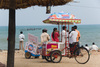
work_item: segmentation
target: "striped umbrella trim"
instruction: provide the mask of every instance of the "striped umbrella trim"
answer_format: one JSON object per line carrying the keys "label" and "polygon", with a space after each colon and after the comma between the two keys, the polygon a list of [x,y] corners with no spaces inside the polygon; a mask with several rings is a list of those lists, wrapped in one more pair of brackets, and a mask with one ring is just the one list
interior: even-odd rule
{"label": "striped umbrella trim", "polygon": [[67,20],[63,19],[46,19],[49,21],[54,21],[63,22],[76,23],[81,23],[81,19],[65,19]]}

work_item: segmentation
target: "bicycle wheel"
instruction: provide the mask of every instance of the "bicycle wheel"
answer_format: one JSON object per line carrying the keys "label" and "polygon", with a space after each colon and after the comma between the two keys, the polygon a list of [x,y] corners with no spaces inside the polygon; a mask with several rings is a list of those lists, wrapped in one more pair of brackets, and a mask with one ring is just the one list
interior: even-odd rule
{"label": "bicycle wheel", "polygon": [[52,52],[50,57],[52,62],[55,63],[59,63],[61,61],[62,57],[61,52],[59,51],[54,51]]}
{"label": "bicycle wheel", "polygon": [[49,62],[51,62],[50,56],[45,56],[45,60]]}
{"label": "bicycle wheel", "polygon": [[88,62],[90,57],[89,51],[85,48],[83,47],[79,47],[81,48],[76,49],[75,54],[74,52],[75,60],[80,64],[84,64]]}

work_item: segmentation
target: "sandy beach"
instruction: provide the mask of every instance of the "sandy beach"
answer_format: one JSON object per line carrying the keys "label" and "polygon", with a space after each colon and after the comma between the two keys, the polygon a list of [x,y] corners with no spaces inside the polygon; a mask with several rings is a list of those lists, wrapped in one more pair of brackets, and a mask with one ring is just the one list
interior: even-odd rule
{"label": "sandy beach", "polygon": [[[34,57],[31,57],[31,59],[25,59],[24,53],[21,49],[20,51],[16,50],[15,53],[15,67],[34,67],[32,66],[37,67],[99,67],[100,65],[100,58],[99,60],[100,56],[100,52],[91,52],[90,61],[89,59],[88,63],[84,64],[80,64],[76,62],[74,58],[68,59],[70,58],[64,57],[63,57],[60,63],[54,63],[48,62],[45,60],[43,60],[40,56],[39,59],[35,59]],[[4,51],[0,52],[0,62],[6,65],[7,65],[7,51]]]}

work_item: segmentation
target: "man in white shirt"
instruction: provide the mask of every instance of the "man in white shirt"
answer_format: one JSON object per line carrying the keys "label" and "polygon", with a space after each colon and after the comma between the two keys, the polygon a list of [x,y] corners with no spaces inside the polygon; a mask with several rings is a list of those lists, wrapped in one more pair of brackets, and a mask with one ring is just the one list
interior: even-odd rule
{"label": "man in white shirt", "polygon": [[97,44],[96,46],[94,42],[93,42],[91,47],[90,48],[91,50],[98,51],[99,47],[98,49]]}
{"label": "man in white shirt", "polygon": [[65,43],[65,41],[67,38],[68,33],[66,31],[66,26],[63,26],[62,29],[63,29],[61,33],[62,37],[62,42]]}
{"label": "man in white shirt", "polygon": [[74,27],[72,27],[72,30],[70,34],[69,35],[69,43],[72,44],[73,42],[77,42],[76,38],[77,40],[77,34],[78,34],[74,29]]}
{"label": "man in white shirt", "polygon": [[75,49],[72,50],[72,49],[76,43],[77,42],[76,38],[77,40],[77,34],[78,34],[75,30],[73,26],[72,29],[72,30],[69,35],[69,43],[71,55],[72,53]]}
{"label": "man in white shirt", "polygon": [[24,52],[24,41],[25,37],[22,31],[21,30],[19,37],[19,41],[20,39],[19,44],[19,50],[21,50],[21,46],[22,44],[22,48]]}
{"label": "man in white shirt", "polygon": [[88,44],[86,44],[85,47],[88,51],[89,49]]}

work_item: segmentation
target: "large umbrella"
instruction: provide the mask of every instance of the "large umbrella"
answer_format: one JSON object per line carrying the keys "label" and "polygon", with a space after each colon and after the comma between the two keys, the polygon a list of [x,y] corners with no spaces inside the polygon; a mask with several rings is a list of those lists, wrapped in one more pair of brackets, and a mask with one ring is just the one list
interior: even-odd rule
{"label": "large umbrella", "polygon": [[46,6],[46,12],[47,14],[50,13],[51,9],[51,6],[54,6],[63,5],[67,3],[73,1],[71,0],[12,0],[15,1],[15,7],[13,6],[9,6],[10,2],[10,0],[0,0],[0,8],[3,9],[7,9],[11,8],[14,9],[18,9],[30,7],[35,5],[42,6]]}
{"label": "large umbrella", "polygon": [[[48,24],[58,24],[58,29],[60,33],[59,25],[63,25],[63,24],[68,25],[68,30],[69,30],[69,25],[73,25],[75,22],[77,24],[81,23],[81,19],[76,19],[75,15],[69,13],[60,12],[60,13],[54,13],[49,16],[48,19],[44,20],[43,22],[45,23],[48,23]],[[67,41],[67,38],[65,42],[65,47],[67,47],[67,44],[69,44],[69,38],[68,38],[68,41]],[[67,52],[66,53],[67,49],[65,49],[65,55],[67,55]],[[61,37],[62,40],[62,37]],[[69,34],[68,35],[69,36]],[[66,33],[65,34],[66,34]],[[68,42],[68,43],[67,42]]]}
{"label": "large umbrella", "polygon": [[47,19],[43,21],[44,23],[53,24],[62,24],[60,25],[66,24],[71,25],[75,23],[77,24],[81,23],[81,19],[76,19],[75,15],[74,15],[70,13],[67,13],[61,12],[59,13],[54,13],[49,16],[48,19]]}
{"label": "large umbrella", "polygon": [[16,7],[10,6],[9,7],[10,0],[0,0],[0,8],[3,9],[10,9],[8,8],[18,9],[30,7],[35,5],[42,6],[50,6],[48,5],[53,6],[64,5],[65,4],[72,1],[73,0],[13,0],[16,1],[15,4]]}
{"label": "large umbrella", "polygon": [[49,24],[57,24],[58,26],[58,30],[60,30],[59,27],[59,25],[64,25],[62,24],[68,25],[68,29],[69,29],[69,25],[73,25],[74,23],[79,24],[81,23],[81,19],[76,19],[75,15],[74,15],[70,13],[67,13],[62,12],[58,13],[54,13],[52,14],[45,20],[42,22]]}
{"label": "large umbrella", "polygon": [[15,9],[20,9],[30,7],[35,5],[42,6],[46,6],[47,10],[47,13],[50,13],[50,6],[64,5],[65,4],[73,0],[0,0],[0,9],[9,9],[9,24],[8,39],[8,50],[7,63],[7,67],[14,67],[14,59],[15,45],[15,25],[16,27],[15,22]]}

